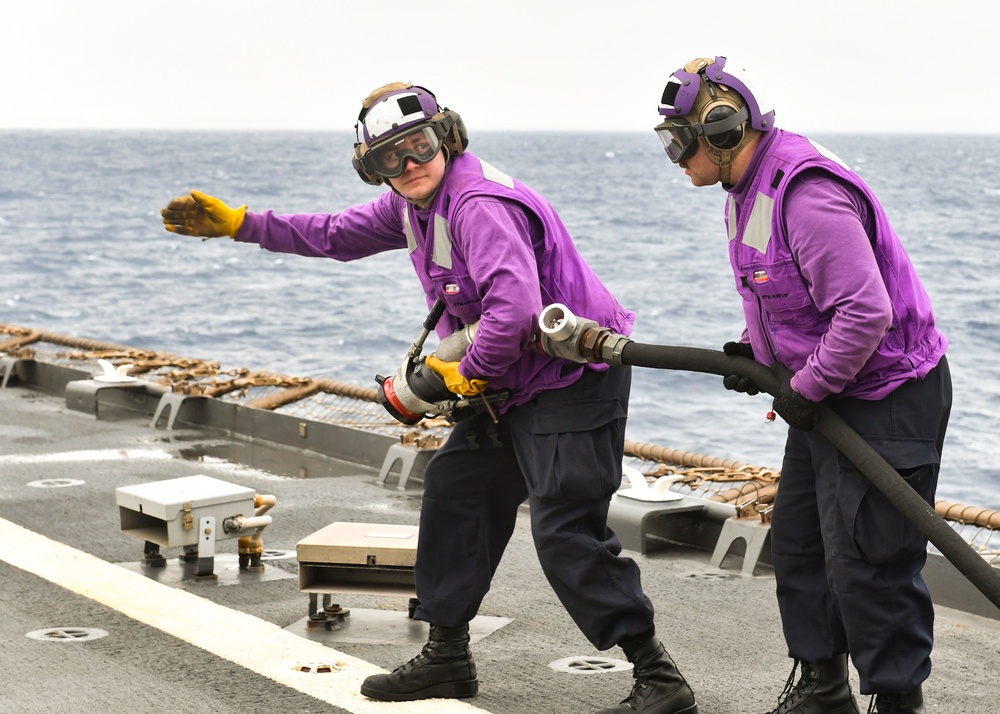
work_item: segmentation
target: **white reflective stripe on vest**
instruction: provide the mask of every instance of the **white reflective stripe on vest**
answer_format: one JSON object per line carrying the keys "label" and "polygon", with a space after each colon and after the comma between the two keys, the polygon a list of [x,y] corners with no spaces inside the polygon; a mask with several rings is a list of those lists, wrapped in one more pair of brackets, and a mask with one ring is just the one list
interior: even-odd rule
{"label": "white reflective stripe on vest", "polygon": [[483,175],[486,179],[505,186],[511,189],[515,188],[513,179],[505,173],[494,167],[490,164],[480,159],[480,163],[483,170]]}
{"label": "white reflective stripe on vest", "polygon": [[452,269],[452,240],[448,220],[443,216],[435,214],[434,219],[434,242],[432,259],[434,263],[443,268]]}
{"label": "white reflective stripe on vest", "polygon": [[772,234],[772,217],[774,209],[774,199],[759,192],[755,199],[752,211],[743,234],[742,243],[757,250],[762,253],[766,253]]}
{"label": "white reflective stripe on vest", "polygon": [[[439,214],[434,215],[434,241],[432,255],[432,261],[441,268],[449,269],[453,268],[452,253],[453,243],[448,218]],[[484,178],[514,189],[514,182],[511,177],[484,161],[480,160]],[[411,255],[417,248],[417,241],[410,220],[408,207],[404,212],[403,220],[408,251]]]}
{"label": "white reflective stripe on vest", "polygon": [[409,255],[416,251],[417,247],[416,239],[410,223],[408,207],[403,209],[403,217],[404,227],[407,243],[408,251]]}

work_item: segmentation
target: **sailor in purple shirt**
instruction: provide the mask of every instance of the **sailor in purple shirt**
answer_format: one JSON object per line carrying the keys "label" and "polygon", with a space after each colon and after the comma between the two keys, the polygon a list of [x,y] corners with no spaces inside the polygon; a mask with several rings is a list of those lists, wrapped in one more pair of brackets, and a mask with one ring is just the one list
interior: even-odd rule
{"label": "sailor in purple shirt", "polygon": [[442,299],[447,309],[437,327],[440,337],[478,322],[473,343],[460,361],[426,360],[454,393],[474,397],[486,388],[510,391],[495,421],[489,413],[460,420],[426,467],[415,572],[418,601],[415,618],[430,623],[429,641],[420,654],[391,673],[367,677],[360,691],[374,700],[405,701],[439,697],[472,697],[478,690],[477,672],[469,646],[469,622],[475,617],[513,531],[520,503],[529,502],[532,532],[541,566],[556,594],[585,636],[600,650],[620,645],[634,665],[635,686],[627,699],[611,711],[671,714],[698,712],[693,693],[655,633],[652,605],[642,590],[638,565],[622,555],[619,539],[606,525],[610,499],[620,484],[631,371],[567,362],[530,348],[543,306],[558,302],[623,334],[630,334],[635,315],[622,307],[585,262],[553,207],[539,194],[467,151],[468,136],[460,115],[438,104],[432,92],[400,82],[376,89],[362,104],[353,164],[363,181],[392,188],[371,202],[334,213],[290,215],[234,209],[200,191],[173,200],[162,212],[167,230],[186,235],[227,236],[268,250],[349,261],[389,250],[407,250],[430,305]]}
{"label": "sailor in purple shirt", "polygon": [[[778,602],[788,651],[796,663],[774,713],[843,714],[859,712],[848,682],[848,655],[859,673],[861,694],[873,695],[872,712],[924,712],[922,683],[929,675],[933,636],[933,606],[920,572],[926,557],[926,538],[813,427],[819,402],[827,405],[847,421],[930,505],[934,503],[942,446],[951,406],[951,382],[945,355],[947,340],[937,328],[928,295],[878,199],[860,177],[829,151],[804,136],[775,128],[773,110],[749,89],[741,72],[721,57],[694,60],[672,74],[658,108],[664,121],[655,128],[671,160],[680,165],[696,187],[720,183],[728,193],[725,218],[731,262],[747,325],[741,341],[725,344],[724,351],[786,368],[773,408],[790,424],[771,528]],[[725,387],[754,394],[760,389],[748,380],[734,375],[724,378]],[[802,665],[800,680],[792,687],[797,666]]]}

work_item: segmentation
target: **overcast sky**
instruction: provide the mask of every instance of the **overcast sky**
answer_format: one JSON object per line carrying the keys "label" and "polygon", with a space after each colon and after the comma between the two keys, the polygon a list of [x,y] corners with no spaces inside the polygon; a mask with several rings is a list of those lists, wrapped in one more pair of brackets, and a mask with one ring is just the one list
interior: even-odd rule
{"label": "overcast sky", "polygon": [[376,86],[399,79],[426,86],[476,130],[649,130],[657,121],[656,104],[670,72],[694,57],[721,54],[745,68],[774,104],[778,126],[799,131],[1000,133],[1000,43],[996,35],[996,9],[989,0],[830,0],[772,0],[766,3],[623,0],[432,0],[425,2],[310,0],[4,0],[0,5],[0,128],[74,128],[347,130],[354,126],[361,100]]}

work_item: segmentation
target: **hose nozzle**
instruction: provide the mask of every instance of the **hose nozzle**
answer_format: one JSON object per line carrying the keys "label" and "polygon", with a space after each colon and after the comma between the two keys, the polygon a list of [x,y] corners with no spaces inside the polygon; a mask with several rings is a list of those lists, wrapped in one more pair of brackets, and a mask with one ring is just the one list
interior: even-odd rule
{"label": "hose nozzle", "polygon": [[613,332],[608,328],[600,327],[596,321],[577,317],[566,305],[555,303],[544,308],[539,318],[539,333],[537,343],[542,352],[549,355],[579,363],[604,363],[614,366],[622,366],[621,353],[624,346],[630,342],[628,337]]}

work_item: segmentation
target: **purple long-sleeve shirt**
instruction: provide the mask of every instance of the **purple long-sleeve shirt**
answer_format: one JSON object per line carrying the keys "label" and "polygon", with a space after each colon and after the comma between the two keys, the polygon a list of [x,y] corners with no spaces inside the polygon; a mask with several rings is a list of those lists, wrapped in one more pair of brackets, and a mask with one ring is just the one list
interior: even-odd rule
{"label": "purple long-sleeve shirt", "polygon": [[[354,206],[335,214],[278,215],[272,211],[248,212],[236,240],[255,243],[268,250],[351,261],[391,249],[407,249],[430,304],[441,297],[448,307],[436,331],[442,338],[462,326],[479,321],[476,339],[459,365],[466,378],[485,378],[493,389],[510,389],[514,395],[504,408],[525,402],[542,391],[574,383],[585,367],[553,358],[529,348],[543,306],[560,301],[575,312],[623,334],[630,334],[635,314],[622,308],[585,262],[552,207],[541,196],[468,153],[452,159],[441,187],[429,208],[419,209],[392,191],[367,204]],[[591,369],[606,369],[606,365],[586,365]]]}

